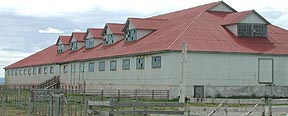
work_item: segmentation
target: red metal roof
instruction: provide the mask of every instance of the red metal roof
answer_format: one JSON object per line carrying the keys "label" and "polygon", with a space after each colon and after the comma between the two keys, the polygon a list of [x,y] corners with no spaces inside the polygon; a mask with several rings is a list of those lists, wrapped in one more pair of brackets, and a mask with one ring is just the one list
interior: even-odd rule
{"label": "red metal roof", "polygon": [[70,36],[59,36],[56,44],[58,44],[60,40],[62,43],[63,44],[65,45],[70,44],[69,39],[70,41]]}
{"label": "red metal roof", "polygon": [[[239,17],[231,15],[238,15],[245,16],[243,12],[239,14],[219,12],[211,12],[207,10],[222,2],[216,2],[214,3],[208,4],[188,9],[152,17],[149,19],[167,19],[155,31],[139,40],[132,42],[125,42],[122,40],[112,45],[108,46],[99,45],[94,48],[90,49],[81,48],[76,51],[69,50],[61,54],[57,54],[57,50],[55,46],[52,46],[11,65],[5,68],[12,68],[30,66],[44,64],[62,63],[74,61],[83,60],[102,58],[116,56],[155,52],[160,51],[181,50],[182,42],[187,42],[189,51],[219,52],[234,53],[244,53],[265,54],[288,55],[288,31],[273,25],[268,25],[268,38],[262,38],[237,37],[223,26],[223,22],[232,22],[239,21],[240,18],[236,18],[229,20],[225,18],[232,17]],[[124,24],[107,24],[113,32],[120,32],[123,28]]]}
{"label": "red metal roof", "polygon": [[87,37],[89,32],[91,33],[93,37],[98,39],[102,39],[104,37],[100,34],[103,32],[103,29],[99,28],[88,28],[86,33],[84,37],[84,39]]}
{"label": "red metal roof", "polygon": [[243,19],[248,15],[253,12],[253,10],[249,10],[249,11],[238,12],[227,14],[229,15],[226,15],[223,21],[223,25],[226,25],[233,24],[237,23]]}
{"label": "red metal roof", "polygon": [[123,27],[124,29],[125,24],[109,23],[107,23],[106,26],[109,27],[113,34],[119,34],[124,35],[124,32],[122,32]]}
{"label": "red metal roof", "polygon": [[150,19],[152,18],[148,19],[150,18],[145,19],[135,18],[128,18],[128,21],[134,25],[136,29],[148,29],[155,30],[159,28],[159,26],[163,25],[161,24],[163,23],[167,20],[165,19]]}
{"label": "red metal roof", "polygon": [[70,43],[73,38],[73,36],[76,40],[77,41],[83,42],[84,41],[84,37],[86,33],[84,32],[73,32],[69,41]]}

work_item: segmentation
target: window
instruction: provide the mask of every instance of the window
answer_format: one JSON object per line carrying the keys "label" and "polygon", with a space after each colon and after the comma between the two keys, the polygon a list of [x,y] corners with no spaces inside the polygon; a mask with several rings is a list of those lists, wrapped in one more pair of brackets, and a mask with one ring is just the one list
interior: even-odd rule
{"label": "window", "polygon": [[36,68],[33,68],[33,74],[36,74]]}
{"label": "window", "polygon": [[48,68],[46,67],[44,67],[44,74],[47,74],[48,70]]}
{"label": "window", "polygon": [[22,69],[19,69],[19,75],[22,75]]}
{"label": "window", "polygon": [[53,74],[54,72],[54,66],[51,66],[50,69],[50,74]]}
{"label": "window", "polygon": [[114,38],[113,34],[108,34],[104,36],[103,43],[105,45],[113,44],[114,42]]}
{"label": "window", "polygon": [[115,59],[114,61],[110,61],[110,71],[116,71],[117,67],[117,61]]}
{"label": "window", "polygon": [[29,67],[28,71],[28,75],[31,75],[31,69]]}
{"label": "window", "polygon": [[27,73],[27,69],[24,69],[24,75],[28,74]]}
{"label": "window", "polygon": [[137,58],[136,61],[136,69],[144,69],[144,62],[145,64],[144,58]]}
{"label": "window", "polygon": [[68,72],[68,65],[64,65],[63,68],[63,72],[66,73]]}
{"label": "window", "polygon": [[84,70],[84,62],[81,62],[79,67],[79,71],[82,72],[84,72],[85,68]]}
{"label": "window", "polygon": [[42,67],[38,68],[38,74],[41,74],[42,72],[42,68],[40,68]]}
{"label": "window", "polygon": [[77,50],[77,41],[75,41],[71,43],[71,50],[73,51]]}
{"label": "window", "polygon": [[135,29],[129,29],[131,30],[126,30],[125,35],[125,41],[127,42],[137,40],[137,30]]}
{"label": "window", "polygon": [[130,59],[123,59],[122,62],[122,69],[125,70],[129,70],[130,68]]}
{"label": "window", "polygon": [[156,57],[152,57],[152,68],[161,68],[161,56],[154,56]]}
{"label": "window", "polygon": [[12,70],[11,73],[12,76],[14,76],[14,70]]}
{"label": "window", "polygon": [[15,76],[19,75],[18,74],[18,70],[16,68],[15,72]]}
{"label": "window", "polygon": [[63,44],[59,44],[57,47],[57,52],[60,53],[64,52],[64,45]]}
{"label": "window", "polygon": [[244,23],[240,23],[237,25],[238,31],[238,36],[249,37],[267,37],[267,25],[263,24],[250,24]]}
{"label": "window", "polygon": [[7,71],[7,76],[10,76],[10,71]]}
{"label": "window", "polygon": [[90,38],[85,41],[86,47],[87,48],[93,48],[94,46],[94,39],[92,38]]}
{"label": "window", "polygon": [[71,72],[74,73],[75,73],[76,64],[74,63],[72,63],[71,66]]}
{"label": "window", "polygon": [[89,72],[94,72],[94,62],[90,62],[89,65],[89,69],[88,67]]}
{"label": "window", "polygon": [[103,61],[101,62],[99,62],[99,71],[105,71],[105,62]]}

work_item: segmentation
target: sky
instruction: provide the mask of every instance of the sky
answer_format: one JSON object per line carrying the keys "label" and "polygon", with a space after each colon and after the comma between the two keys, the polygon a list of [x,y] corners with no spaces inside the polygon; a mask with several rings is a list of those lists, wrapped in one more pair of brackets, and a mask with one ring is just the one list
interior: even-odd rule
{"label": "sky", "polygon": [[[94,27],[103,28],[106,23],[124,23],[128,17],[143,18],[180,10],[218,1],[219,0],[0,0],[0,73],[0,77],[4,77],[4,70],[3,68],[11,64],[37,52],[56,43],[57,39],[59,35],[69,35],[75,31],[86,31],[87,28]],[[258,0],[224,0],[224,2],[233,8],[238,11],[252,10],[253,9],[261,15],[271,23],[288,30],[288,4],[285,4],[287,0],[261,0],[261,2]]]}

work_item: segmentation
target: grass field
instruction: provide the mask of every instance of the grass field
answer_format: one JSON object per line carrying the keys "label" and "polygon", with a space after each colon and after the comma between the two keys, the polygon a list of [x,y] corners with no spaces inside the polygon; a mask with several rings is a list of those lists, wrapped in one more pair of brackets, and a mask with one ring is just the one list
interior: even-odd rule
{"label": "grass field", "polygon": [[[4,111],[5,115],[6,116],[27,116],[28,114],[29,113],[25,110],[14,107],[6,106],[5,109],[5,113]],[[0,115],[2,115],[2,109],[0,111]],[[32,114],[31,114],[31,116],[37,116]],[[1,107],[2,108],[2,104]]]}

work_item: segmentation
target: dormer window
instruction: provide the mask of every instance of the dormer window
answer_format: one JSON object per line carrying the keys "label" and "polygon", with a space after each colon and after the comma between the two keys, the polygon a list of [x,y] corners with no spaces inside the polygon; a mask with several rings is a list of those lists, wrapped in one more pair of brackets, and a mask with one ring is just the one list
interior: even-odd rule
{"label": "dormer window", "polygon": [[85,42],[86,46],[85,44],[86,48],[93,48],[94,46],[94,39],[92,38],[88,38],[90,39],[86,39]]}
{"label": "dormer window", "polygon": [[57,52],[60,53],[64,52],[64,45],[63,44],[59,44],[57,47]]}
{"label": "dormer window", "polygon": [[112,34],[108,34],[104,36],[103,43],[105,45],[113,44],[114,42],[114,35]]}
{"label": "dormer window", "polygon": [[75,41],[71,43],[71,50],[73,51],[77,50],[77,41]]}
{"label": "dormer window", "polygon": [[267,25],[265,24],[257,24],[243,23],[239,23],[238,25],[237,23],[238,35],[240,38],[241,36],[244,37],[267,37]]}
{"label": "dormer window", "polygon": [[129,29],[131,30],[127,30],[125,33],[125,41],[127,42],[137,40],[137,30],[135,29]]}

